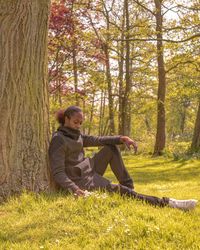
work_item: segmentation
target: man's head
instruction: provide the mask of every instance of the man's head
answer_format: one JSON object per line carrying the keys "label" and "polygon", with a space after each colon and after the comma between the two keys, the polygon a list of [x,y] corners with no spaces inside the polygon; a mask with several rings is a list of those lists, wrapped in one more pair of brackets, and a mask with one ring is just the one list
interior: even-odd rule
{"label": "man's head", "polygon": [[77,106],[71,106],[64,110],[59,110],[56,114],[56,118],[60,125],[68,127],[76,130],[80,130],[81,124],[82,126],[83,118],[83,113],[81,109]]}

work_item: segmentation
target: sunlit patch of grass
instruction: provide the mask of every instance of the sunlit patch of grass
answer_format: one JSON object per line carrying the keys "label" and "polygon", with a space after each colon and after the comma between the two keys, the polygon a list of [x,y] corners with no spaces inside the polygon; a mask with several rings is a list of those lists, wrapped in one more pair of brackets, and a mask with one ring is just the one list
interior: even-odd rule
{"label": "sunlit patch of grass", "polygon": [[[150,249],[154,250],[159,249],[186,249],[190,250],[195,249],[200,249],[200,208],[198,205],[195,210],[189,212],[185,212],[167,207],[163,208],[154,207],[132,199],[120,197],[117,193],[112,195],[96,192],[87,198],[76,199],[72,196],[64,193],[40,194],[40,195],[24,192],[20,197],[11,199],[0,207],[0,249],[88,249]],[[182,161],[184,160],[175,161],[169,158],[160,158],[156,159],[139,156],[124,156],[125,163],[129,171],[134,178],[136,192],[156,195],[160,197],[165,196],[181,199],[190,198],[200,199],[200,163],[196,160]],[[114,181],[116,181],[110,170],[107,170],[106,176]]]}

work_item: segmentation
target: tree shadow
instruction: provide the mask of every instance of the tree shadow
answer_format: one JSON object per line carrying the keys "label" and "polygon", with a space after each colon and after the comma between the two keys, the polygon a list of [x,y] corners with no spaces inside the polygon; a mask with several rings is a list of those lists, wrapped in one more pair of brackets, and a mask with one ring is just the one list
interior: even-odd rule
{"label": "tree shadow", "polygon": [[[129,173],[133,178],[136,184],[137,183],[144,184],[160,182],[167,182],[174,181],[172,182],[186,181],[190,181],[194,179],[197,179],[200,175],[200,165],[199,163],[199,167],[193,165],[191,161],[190,164],[188,161],[183,159],[178,161],[178,162],[173,159],[165,162],[152,162],[148,163],[140,164],[135,163],[127,164],[127,169]],[[117,181],[115,177],[111,171],[109,170],[106,174],[106,178],[110,179],[115,182]]]}

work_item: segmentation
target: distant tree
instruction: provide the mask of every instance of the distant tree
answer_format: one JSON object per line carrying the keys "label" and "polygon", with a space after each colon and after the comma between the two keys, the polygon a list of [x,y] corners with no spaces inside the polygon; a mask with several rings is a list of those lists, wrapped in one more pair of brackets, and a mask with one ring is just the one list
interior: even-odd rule
{"label": "distant tree", "polygon": [[200,98],[198,104],[198,109],[195,123],[194,132],[192,140],[191,149],[194,150],[199,150],[200,148]]}
{"label": "distant tree", "polygon": [[[95,127],[91,125],[95,116],[93,115],[95,110],[94,107],[98,98],[97,95],[97,91],[101,91],[100,82],[102,78],[98,63],[101,59],[98,53],[98,42],[92,31],[92,27],[88,26],[88,20],[86,20],[86,14],[89,9],[90,11],[90,3],[86,1],[52,0],[51,11],[49,23],[49,42],[48,46],[49,54],[49,86],[50,94],[51,112],[50,119],[52,132],[56,127],[54,115],[55,111],[62,107],[63,108],[69,105],[75,104],[80,106],[83,110],[86,118],[83,128],[84,132],[90,133],[90,130]],[[91,124],[87,122],[91,120]]]}
{"label": "distant tree", "polygon": [[157,126],[156,139],[154,147],[154,155],[160,155],[165,147],[166,134],[165,131],[165,107],[166,85],[166,76],[164,58],[163,34],[163,25],[162,4],[162,0],[154,0],[156,10],[155,13],[156,22],[157,52],[158,74],[158,90],[157,111]]}
{"label": "distant tree", "polygon": [[[121,53],[121,58],[119,66],[119,134],[123,134],[129,136],[130,136],[131,118],[131,111],[130,98],[132,85],[131,72],[131,67],[132,63],[131,56],[131,51],[129,38],[130,36],[130,22],[129,9],[130,5],[128,0],[124,0],[123,6],[124,10],[123,9],[122,24],[122,29],[121,38],[124,39],[125,37],[125,43],[121,44],[121,48],[120,55]],[[123,64],[125,64],[125,85],[123,89],[123,86]]]}

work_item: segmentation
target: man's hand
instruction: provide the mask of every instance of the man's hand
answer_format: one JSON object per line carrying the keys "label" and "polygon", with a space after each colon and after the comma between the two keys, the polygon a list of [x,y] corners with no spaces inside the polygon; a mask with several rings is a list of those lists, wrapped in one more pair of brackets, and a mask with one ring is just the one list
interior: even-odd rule
{"label": "man's hand", "polygon": [[84,197],[85,195],[85,191],[81,189],[77,189],[74,193],[74,196],[77,197]]}
{"label": "man's hand", "polygon": [[137,151],[137,149],[138,147],[135,141],[132,140],[132,139],[127,136],[121,136],[120,139],[121,142],[125,144],[128,148],[130,151],[130,147],[133,146],[135,154]]}
{"label": "man's hand", "polygon": [[75,197],[87,197],[91,195],[93,193],[86,191],[88,190],[83,190],[79,189],[75,191],[74,194]]}

